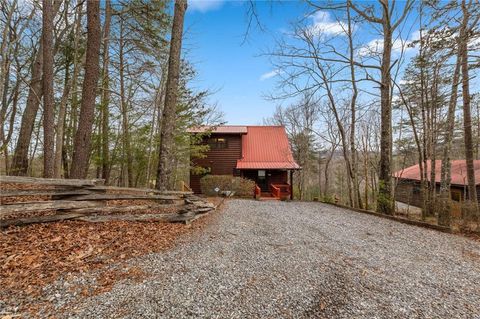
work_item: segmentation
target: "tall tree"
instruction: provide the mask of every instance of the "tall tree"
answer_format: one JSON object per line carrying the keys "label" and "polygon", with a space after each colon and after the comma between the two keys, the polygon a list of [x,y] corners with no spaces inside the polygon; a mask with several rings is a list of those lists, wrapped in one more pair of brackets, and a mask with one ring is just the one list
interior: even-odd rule
{"label": "tall tree", "polygon": [[472,25],[470,25],[470,11],[474,5],[472,0],[470,0],[468,5],[466,4],[466,0],[462,0],[461,6],[463,17],[460,29],[459,48],[461,59],[462,83],[463,110],[464,126],[465,160],[466,158],[468,190],[468,199],[475,208],[475,212],[478,208],[475,176],[473,146],[473,139],[471,113],[471,102],[469,80],[468,43],[470,38],[469,34],[474,26],[478,23],[480,15],[474,18]]}
{"label": "tall tree", "polygon": [[43,0],[42,17],[43,24],[42,27],[42,39],[43,61],[43,74],[42,78],[43,84],[43,106],[44,110],[43,117],[43,146],[44,168],[43,176],[47,178],[52,178],[54,175],[54,105],[53,76],[53,62],[54,64],[53,47],[53,6],[51,0]]}
{"label": "tall tree", "polygon": [[156,183],[156,188],[160,190],[166,190],[168,187],[168,178],[171,172],[171,158],[172,148],[174,141],[173,136],[175,125],[175,120],[176,106],[178,95],[178,87],[180,66],[181,50],[183,31],[184,16],[187,8],[187,0],[175,0],[174,13],[168,67],[168,76],[166,86],[166,92],[165,103],[163,111],[161,130],[161,136],[159,152],[159,159]]}
{"label": "tall tree", "polygon": [[455,123],[455,112],[457,104],[458,89],[460,74],[461,59],[459,53],[457,56],[453,77],[449,103],[447,114],[447,127],[444,136],[444,140],[441,169],[441,174],[440,197],[442,205],[440,207],[438,221],[440,225],[449,226],[451,217],[450,215],[451,209],[450,197],[451,175],[451,152]]}
{"label": "tall tree", "polygon": [[123,134],[122,138],[123,146],[123,158],[126,159],[126,167],[124,176],[125,177],[121,179],[124,181],[124,186],[133,187],[133,158],[131,148],[130,132],[129,117],[129,109],[126,94],[127,96],[127,91],[125,87],[125,70],[127,66],[125,62],[125,47],[126,45],[124,41],[125,34],[124,31],[124,22],[121,18],[120,23],[119,54],[119,67],[120,97],[120,108],[122,120],[122,126]]}
{"label": "tall tree", "polygon": [[70,178],[85,178],[87,173],[90,153],[92,128],[94,117],[96,94],[96,90],[99,77],[99,60],[101,37],[100,14],[100,1],[90,0],[87,3],[87,43],[85,69],[85,73],[82,91],[82,98],[78,128],[75,135],[72,165],[70,174]]}
{"label": "tall tree", "polygon": [[383,0],[379,0],[382,12],[381,17],[373,16],[371,8],[366,10],[355,5],[349,0],[350,7],[366,20],[371,23],[379,25],[382,31],[383,39],[383,48],[380,69],[381,76],[380,85],[381,123],[379,177],[379,193],[377,197],[377,211],[384,214],[393,215],[394,209],[391,173],[392,175],[392,99],[391,95],[392,87],[392,77],[391,73],[392,65],[391,61],[393,44],[393,33],[406,18],[413,4],[413,0],[407,0],[400,16],[394,21],[392,14],[395,7],[396,1]]}
{"label": "tall tree", "polygon": [[[83,8],[83,3],[81,2],[76,6],[74,28],[72,28],[73,36],[68,37],[70,40],[64,50],[65,60],[65,74],[64,87],[58,110],[55,143],[55,162],[54,167],[55,177],[58,178],[62,177],[62,170],[67,173],[65,169],[67,163],[64,162],[63,156],[65,152],[64,142],[66,117],[67,113],[67,106],[71,91],[78,77],[80,69],[80,43],[82,14]],[[73,62],[73,72],[70,72],[70,66]],[[65,20],[68,21],[67,10]]]}
{"label": "tall tree", "polygon": [[[33,62],[31,68],[31,75],[29,85],[28,95],[24,111],[22,116],[20,128],[9,174],[22,176],[27,174],[29,163],[28,154],[34,126],[40,102],[43,96],[42,78],[43,62],[43,48],[42,40],[40,40],[38,48],[31,53],[33,53],[32,58]],[[55,1],[53,8],[53,16],[58,11],[61,3],[61,1]],[[63,31],[58,36],[59,39],[63,35]],[[53,49],[53,55],[58,46],[56,46]]]}
{"label": "tall tree", "polygon": [[110,62],[109,49],[110,26],[111,22],[111,5],[110,0],[105,1],[105,20],[103,34],[103,57],[102,82],[101,115],[102,113],[101,124],[101,138],[102,160],[102,178],[105,179],[105,183],[108,184],[110,172],[109,165],[110,162],[109,157],[109,103],[110,99],[109,84],[110,80],[108,67]]}

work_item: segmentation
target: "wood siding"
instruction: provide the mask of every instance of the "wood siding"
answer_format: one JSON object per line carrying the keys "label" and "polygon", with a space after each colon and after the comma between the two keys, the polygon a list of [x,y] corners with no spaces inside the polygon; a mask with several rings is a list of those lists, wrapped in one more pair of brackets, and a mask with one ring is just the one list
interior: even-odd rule
{"label": "wood siding", "polygon": [[419,182],[412,181],[408,180],[398,180],[395,189],[395,199],[400,202],[408,204],[412,206],[421,207],[423,206],[423,200],[421,190],[421,186]]}
{"label": "wood siding", "polygon": [[[241,158],[242,154],[241,143],[241,135],[223,134],[212,134],[211,138],[225,138],[227,141],[227,147],[222,149],[211,149],[206,153],[206,157],[201,159],[193,159],[193,164],[196,166],[200,166],[206,168],[210,168],[210,173],[214,175],[232,175],[239,176],[239,172],[235,171],[237,160]],[[190,174],[190,186],[195,193],[201,193],[200,184],[200,179],[204,175],[196,175]],[[204,142],[207,143],[207,137]]]}
{"label": "wood siding", "polygon": [[[408,180],[404,179],[398,179],[397,184],[395,188],[395,198],[397,201],[421,208],[423,205],[423,199],[421,189],[421,185],[419,181]],[[452,185],[451,188],[452,192],[457,192],[461,194],[462,202],[465,197],[466,188],[460,186]],[[480,186],[477,186],[477,199],[480,204],[480,196],[479,192],[480,190]],[[439,184],[437,182],[436,189],[436,193],[439,194],[440,190]]]}

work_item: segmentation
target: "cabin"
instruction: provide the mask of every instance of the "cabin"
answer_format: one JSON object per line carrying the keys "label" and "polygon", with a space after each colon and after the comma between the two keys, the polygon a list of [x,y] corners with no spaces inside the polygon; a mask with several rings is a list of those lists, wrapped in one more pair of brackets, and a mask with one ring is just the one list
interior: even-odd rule
{"label": "cabin", "polygon": [[[420,166],[417,164],[396,172],[393,176],[396,182],[395,191],[395,197],[397,201],[413,206],[422,207],[423,201],[421,189]],[[453,203],[451,212],[455,215],[461,215],[461,203],[468,197],[467,183],[466,164],[465,160],[451,160],[451,198]],[[436,191],[438,194],[440,190],[441,174],[441,170],[442,160],[435,160],[435,177]],[[474,165],[477,194],[477,198],[480,204],[480,160],[475,160]],[[427,171],[428,179],[430,179],[431,166],[431,162],[427,161]]]}
{"label": "cabin", "polygon": [[[190,134],[206,134],[202,142],[209,145],[209,149],[206,153],[206,158],[192,159],[193,165],[205,168],[213,175],[229,175],[243,177],[255,181],[255,189],[252,193],[252,197],[267,199],[274,199],[293,198],[293,171],[301,169],[299,165],[294,160],[286,132],[284,126],[220,126],[212,127],[205,126],[189,129]],[[190,188],[196,193],[201,193],[200,180],[204,175],[196,175],[190,172]]]}

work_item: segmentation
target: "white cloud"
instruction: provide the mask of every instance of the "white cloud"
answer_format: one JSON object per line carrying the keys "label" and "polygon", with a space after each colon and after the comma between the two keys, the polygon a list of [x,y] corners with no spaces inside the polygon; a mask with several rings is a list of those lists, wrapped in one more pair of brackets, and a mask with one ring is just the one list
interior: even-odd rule
{"label": "white cloud", "polygon": [[480,49],[480,37],[475,38],[471,39],[469,45],[469,49],[476,50]]}
{"label": "white cloud", "polygon": [[260,80],[263,81],[274,77],[282,73],[282,71],[278,69],[276,69],[265,73],[260,76]]}
{"label": "white cloud", "polygon": [[208,11],[210,11],[218,9],[223,5],[224,1],[222,0],[188,0],[188,10],[191,11],[198,11],[204,13]]}
{"label": "white cloud", "polygon": [[323,11],[317,11],[309,17],[312,21],[312,25],[309,28],[310,32],[312,32],[315,36],[319,36],[323,35],[332,36],[345,34],[346,26],[343,22],[337,21],[332,18],[329,12]]}
{"label": "white cloud", "polygon": [[376,55],[382,52],[383,43],[383,39],[373,39],[364,46],[361,47],[357,52],[357,54],[361,57],[371,56]]}
{"label": "white cloud", "polygon": [[[358,50],[357,54],[361,57],[375,56],[381,54],[383,51],[383,39],[379,38],[372,40]],[[392,50],[392,54],[399,54],[403,51],[405,53],[416,49],[411,43],[419,38],[419,33],[420,32],[416,31],[411,34],[410,40],[403,40],[398,38],[393,41]]]}
{"label": "white cloud", "polygon": [[417,30],[413,32],[412,33],[410,37],[411,41],[421,40],[420,39],[420,30]]}

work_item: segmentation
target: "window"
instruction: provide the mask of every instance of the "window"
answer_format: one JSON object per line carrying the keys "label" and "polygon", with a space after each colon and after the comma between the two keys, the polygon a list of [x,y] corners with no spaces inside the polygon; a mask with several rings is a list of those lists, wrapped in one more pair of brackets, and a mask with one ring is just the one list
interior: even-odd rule
{"label": "window", "polygon": [[451,190],[451,198],[452,200],[457,202],[461,202],[462,198],[462,196],[461,191],[457,190]]}
{"label": "window", "polygon": [[227,140],[226,138],[209,138],[208,140],[208,144],[211,150],[212,149],[224,149],[228,147]]}
{"label": "window", "polygon": [[260,180],[264,180],[266,177],[266,171],[264,170],[258,170],[258,179]]}

